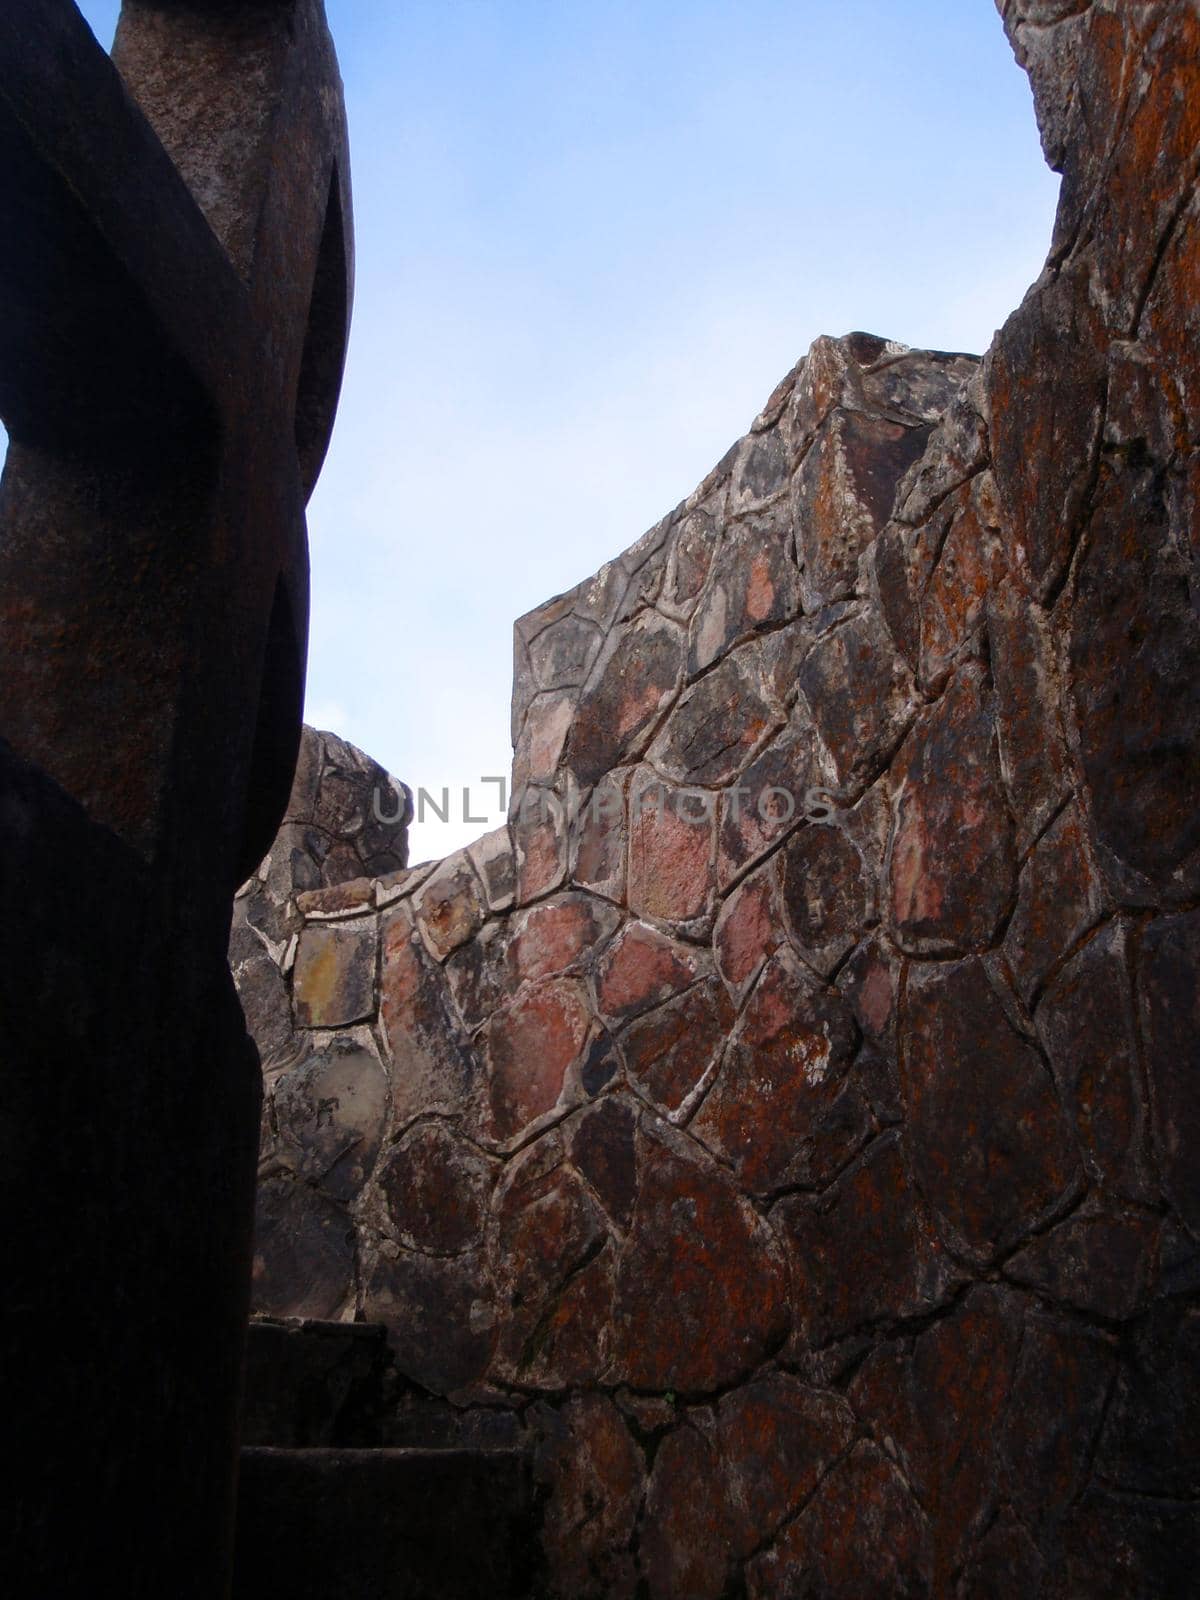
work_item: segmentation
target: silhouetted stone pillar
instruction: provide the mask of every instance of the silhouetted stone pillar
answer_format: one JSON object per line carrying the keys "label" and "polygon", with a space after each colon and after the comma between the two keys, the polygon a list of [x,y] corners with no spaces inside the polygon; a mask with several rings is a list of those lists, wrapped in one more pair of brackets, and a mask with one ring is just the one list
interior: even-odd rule
{"label": "silhouetted stone pillar", "polygon": [[227,1586],[236,1454],[236,1407],[247,1296],[260,1078],[225,962],[232,894],[268,847],[287,801],[299,738],[307,621],[306,502],[325,454],[340,382],[351,295],[349,176],[341,86],[320,0],[234,5],[208,0],[126,4],[110,63],[69,0],[5,0],[0,22],[0,405],[12,442],[0,492],[0,1175],[4,1204],[2,1404],[19,1485],[0,1522],[8,1587],[24,1595],[220,1596]]}

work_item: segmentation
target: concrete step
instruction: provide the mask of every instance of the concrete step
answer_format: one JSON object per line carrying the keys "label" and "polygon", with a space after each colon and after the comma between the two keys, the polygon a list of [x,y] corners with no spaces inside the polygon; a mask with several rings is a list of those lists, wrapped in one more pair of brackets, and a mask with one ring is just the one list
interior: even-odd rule
{"label": "concrete step", "polygon": [[521,1451],[247,1447],[243,1448],[233,1600],[486,1600],[523,1600],[531,1591],[533,1554],[536,1544],[529,1462]]}

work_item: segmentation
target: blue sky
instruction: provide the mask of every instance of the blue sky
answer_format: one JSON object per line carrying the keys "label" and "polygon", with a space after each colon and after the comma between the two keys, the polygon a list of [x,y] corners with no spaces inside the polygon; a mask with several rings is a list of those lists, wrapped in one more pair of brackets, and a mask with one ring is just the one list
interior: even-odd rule
{"label": "blue sky", "polygon": [[[1027,81],[1015,65],[991,0],[764,0],[328,0],[348,93],[359,257],[355,325],[337,436],[310,511],[313,605],[307,717],[350,738],[414,786],[475,786],[477,815],[487,808],[479,777],[507,770],[512,620],[613,557],[696,485],[815,336],[861,328],[918,345],[981,351],[1042,266],[1058,185],[1041,161]],[[414,859],[443,854],[483,830],[459,820],[414,830]],[[80,8],[107,45],[118,5],[91,0]]]}

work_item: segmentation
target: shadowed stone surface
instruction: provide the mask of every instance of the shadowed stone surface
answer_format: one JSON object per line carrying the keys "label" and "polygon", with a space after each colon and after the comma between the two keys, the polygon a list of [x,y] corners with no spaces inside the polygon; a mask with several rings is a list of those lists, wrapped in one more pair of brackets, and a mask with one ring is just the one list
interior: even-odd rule
{"label": "shadowed stone surface", "polygon": [[[0,15],[0,405],[9,440],[0,495],[0,1026],[3,1031],[6,1246],[0,1272],[10,1307],[0,1339],[4,1415],[21,1482],[0,1513],[8,1586],[26,1594],[221,1597],[228,1593],[240,1377],[251,1263],[254,1148],[259,1135],[261,1080],[227,968],[231,901],[284,822],[300,741],[308,608],[305,506],[321,468],[337,404],[353,281],[349,165],[340,80],[320,0],[242,7],[129,0],[109,61],[70,0],[10,0]],[[308,1271],[324,1313],[348,1297],[355,1243],[338,1201],[281,1174],[272,1184],[268,1212],[266,1281],[287,1302]],[[290,936],[263,928],[273,945],[259,1018],[265,1055],[282,1047],[287,1031],[278,1003]],[[374,1010],[374,996],[339,961],[320,994],[331,1025]],[[288,844],[284,902],[302,888]],[[233,934],[239,962],[256,936],[245,924]],[[327,1156],[323,1126],[311,1161]]]}

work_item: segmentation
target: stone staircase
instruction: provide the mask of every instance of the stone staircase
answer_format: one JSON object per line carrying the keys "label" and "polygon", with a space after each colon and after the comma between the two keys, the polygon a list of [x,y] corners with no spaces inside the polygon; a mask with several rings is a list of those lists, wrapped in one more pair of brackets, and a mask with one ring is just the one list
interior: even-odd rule
{"label": "stone staircase", "polygon": [[394,1375],[382,1326],[257,1320],[250,1326],[233,1600],[266,1600],[277,1594],[297,1600],[529,1600],[535,1591],[536,1512],[529,1459],[519,1447],[481,1448],[457,1443],[438,1448],[396,1446]]}

